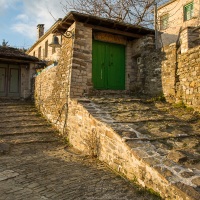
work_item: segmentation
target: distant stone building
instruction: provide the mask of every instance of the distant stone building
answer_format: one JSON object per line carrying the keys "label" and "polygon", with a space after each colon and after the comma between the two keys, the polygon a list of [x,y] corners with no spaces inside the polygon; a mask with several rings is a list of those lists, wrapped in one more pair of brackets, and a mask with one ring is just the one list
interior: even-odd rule
{"label": "distant stone building", "polygon": [[[41,60],[48,61],[57,61],[59,57],[60,48],[53,48],[48,45],[52,43],[52,39],[54,35],[52,32],[57,27],[61,20],[62,19],[58,19],[45,34],[44,29],[44,24],[38,24],[37,27],[38,36],[37,41],[32,45],[34,46],[30,47],[26,53],[29,55],[34,56]],[[60,36],[57,37],[59,43],[62,43],[62,37]]]}
{"label": "distant stone building", "polygon": [[200,4],[199,0],[172,0],[167,3],[163,5],[158,8],[158,21],[159,29],[161,33],[161,43],[165,46],[175,42],[179,42],[183,44],[182,48],[182,52],[185,52],[191,45],[194,46],[192,43],[199,43],[198,39],[199,37],[199,31],[198,26],[200,26]]}
{"label": "distant stone building", "polygon": [[4,47],[0,46],[0,98],[26,98],[30,97],[31,93],[31,83],[32,77],[35,72],[35,68],[39,60],[36,57],[30,56],[26,54],[18,49],[9,47]]}

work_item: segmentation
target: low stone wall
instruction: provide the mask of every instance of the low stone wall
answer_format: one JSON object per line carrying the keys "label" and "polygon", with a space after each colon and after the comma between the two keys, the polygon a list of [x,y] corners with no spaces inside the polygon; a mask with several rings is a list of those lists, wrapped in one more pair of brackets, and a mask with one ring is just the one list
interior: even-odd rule
{"label": "low stone wall", "polygon": [[195,110],[200,111],[200,46],[197,47],[192,49],[191,49],[186,53],[179,55],[178,60],[178,67],[177,72],[178,80],[176,84],[176,91],[177,89],[176,97],[176,101],[182,101],[187,105],[194,108]]}
{"label": "low stone wall", "polygon": [[162,63],[162,82],[163,92],[168,102],[175,103],[182,102],[200,112],[200,54],[200,46],[193,48],[182,54],[177,54],[175,44],[169,46],[164,49],[165,54],[165,58]]}
{"label": "low stone wall", "polygon": [[176,97],[176,89],[175,91],[176,83],[176,67],[177,61],[176,50],[176,46],[175,44],[171,44],[163,49],[164,56],[162,58],[161,70],[162,76],[161,74],[162,80],[162,85],[163,93],[167,101],[173,103],[171,102],[175,102]]}
{"label": "low stone wall", "polygon": [[142,61],[140,65],[138,65],[140,81],[143,80],[143,84],[140,84],[142,89],[143,89],[143,93],[150,95],[158,95],[159,93],[163,93],[167,101],[171,103],[177,103],[182,102],[186,105],[193,108],[197,111],[200,111],[200,50],[200,46],[193,48],[189,49],[186,53],[178,54],[175,43],[165,47],[162,52],[157,52],[153,51],[150,53],[143,53],[142,57]]}
{"label": "low stone wall", "polygon": [[66,111],[67,113],[67,104],[70,91],[69,87],[70,79],[71,60],[72,50],[72,40],[67,40],[64,38],[65,41],[62,47],[64,49],[60,58],[58,65],[43,72],[35,78],[35,92],[34,97],[36,105],[43,115],[53,124],[57,127],[59,131],[63,133],[67,118]]}

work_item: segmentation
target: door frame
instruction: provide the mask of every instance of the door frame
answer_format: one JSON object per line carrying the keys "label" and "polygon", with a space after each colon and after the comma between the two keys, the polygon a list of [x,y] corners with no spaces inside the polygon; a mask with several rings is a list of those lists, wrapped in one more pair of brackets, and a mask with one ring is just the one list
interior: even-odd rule
{"label": "door frame", "polygon": [[[3,68],[5,68],[5,93],[1,94],[0,97],[16,97],[16,98],[20,97],[21,93],[21,68],[20,64],[4,62],[3,63],[0,63],[0,67]],[[10,92],[11,76],[11,70],[16,68],[18,71],[18,92],[14,94],[15,93]],[[1,64],[4,65],[5,65],[5,67],[1,67]],[[12,68],[12,65],[16,66]]]}

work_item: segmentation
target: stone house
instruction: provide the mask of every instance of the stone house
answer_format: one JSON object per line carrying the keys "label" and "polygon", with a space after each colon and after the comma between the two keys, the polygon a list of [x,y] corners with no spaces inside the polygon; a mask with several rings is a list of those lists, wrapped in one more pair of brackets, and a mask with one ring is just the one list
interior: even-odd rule
{"label": "stone house", "polygon": [[[149,29],[139,26],[123,23],[116,21],[79,13],[75,12],[70,12],[58,25],[54,30],[53,34],[62,35],[63,41],[61,51],[61,58],[58,64],[67,63],[70,69],[70,79],[71,83],[70,90],[70,95],[76,97],[101,91],[105,92],[112,91],[122,91],[126,92],[129,91],[138,84],[137,80],[138,66],[141,62],[140,57],[142,50],[146,46],[152,47],[153,43],[154,30]],[[65,38],[66,33],[72,33],[72,38]],[[65,60],[68,56],[68,61]]]}
{"label": "stone house", "polygon": [[[44,24],[38,24],[37,27],[37,33],[38,37],[36,42],[30,47],[26,53],[29,55],[34,56],[41,60],[48,61],[57,61],[59,57],[59,52],[60,48],[51,47],[48,45],[52,43],[53,33],[52,33],[59,23],[60,23],[61,19],[58,19],[50,28],[45,34],[44,29]],[[60,36],[57,37],[58,41],[58,42],[62,43],[62,37]]]}
{"label": "stone house", "polygon": [[28,98],[31,94],[31,80],[34,73],[36,64],[39,60],[36,58],[32,56],[30,56],[15,48],[7,47],[0,46],[0,98]]}
{"label": "stone house", "polygon": [[200,37],[199,25],[200,27],[200,4],[199,0],[172,0],[167,3],[163,5],[158,8],[158,26],[161,33],[161,43],[165,46],[175,42],[180,43],[181,47],[181,52],[185,52],[190,48],[200,44],[199,35]]}

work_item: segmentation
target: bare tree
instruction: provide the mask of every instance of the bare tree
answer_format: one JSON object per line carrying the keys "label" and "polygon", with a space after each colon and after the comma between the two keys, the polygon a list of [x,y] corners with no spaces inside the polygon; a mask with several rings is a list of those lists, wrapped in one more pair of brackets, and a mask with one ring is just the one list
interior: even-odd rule
{"label": "bare tree", "polygon": [[153,16],[152,9],[153,11],[153,6],[155,2],[160,3],[164,3],[170,0],[156,0],[158,1],[152,0],[70,0],[72,1],[66,0],[64,4],[63,5],[65,10],[73,10],[84,13],[96,16],[112,19],[123,22],[139,25],[148,26],[153,24]]}
{"label": "bare tree", "polygon": [[5,47],[9,47],[8,42],[4,41],[6,40],[4,38],[1,46]]}

